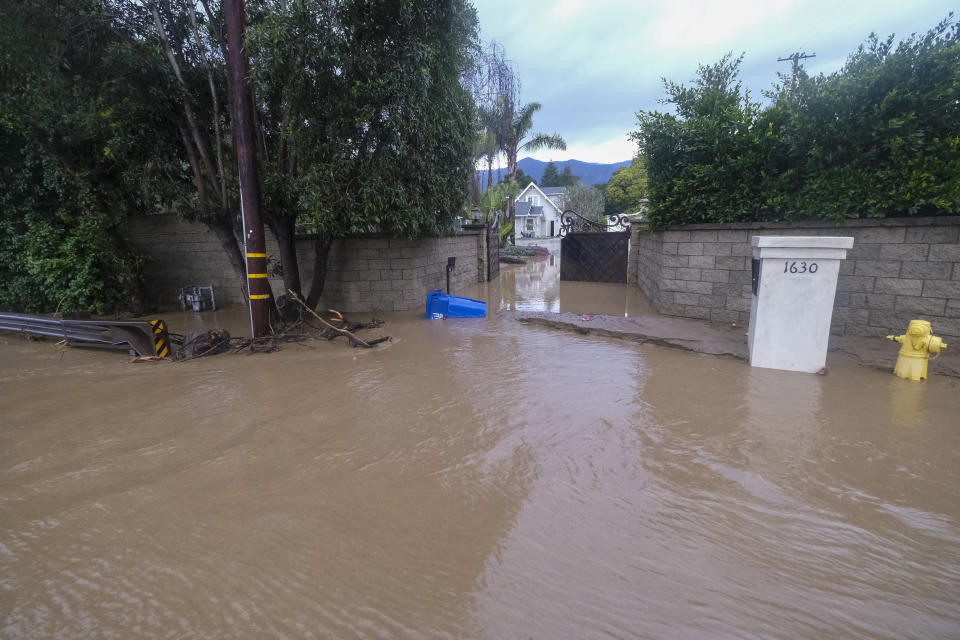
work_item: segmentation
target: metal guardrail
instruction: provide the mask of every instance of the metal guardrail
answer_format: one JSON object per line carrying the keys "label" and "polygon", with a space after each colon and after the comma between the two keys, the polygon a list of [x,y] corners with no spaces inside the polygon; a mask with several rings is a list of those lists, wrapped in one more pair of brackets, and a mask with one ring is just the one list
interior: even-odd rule
{"label": "metal guardrail", "polygon": [[144,321],[74,320],[59,319],[15,313],[0,313],[0,330],[12,331],[25,334],[61,338],[70,346],[84,346],[130,350],[140,356],[158,356],[158,343],[163,348],[163,342],[155,339],[155,328],[150,322]]}

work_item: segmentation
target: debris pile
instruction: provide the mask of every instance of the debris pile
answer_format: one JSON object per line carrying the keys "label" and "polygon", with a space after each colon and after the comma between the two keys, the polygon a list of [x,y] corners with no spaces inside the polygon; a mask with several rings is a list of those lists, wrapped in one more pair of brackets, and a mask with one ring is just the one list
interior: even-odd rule
{"label": "debris pile", "polygon": [[[183,336],[181,345],[175,356],[175,360],[187,360],[203,356],[220,354],[230,350],[231,335],[224,329],[214,329],[206,331],[192,332]],[[180,336],[170,336],[175,340]]]}
{"label": "debris pile", "polygon": [[189,333],[185,335],[170,334],[171,341],[181,346],[173,360],[184,361],[229,352],[267,353],[279,350],[282,343],[303,342],[320,339],[331,340],[344,336],[352,347],[371,348],[375,345],[391,340],[390,335],[366,340],[356,335],[356,331],[383,327],[383,321],[374,318],[369,322],[351,322],[338,311],[331,309],[327,311],[329,316],[325,318],[312,310],[294,293],[289,298],[298,304],[293,313],[287,312],[287,319],[273,335],[255,338],[233,337],[223,328]]}

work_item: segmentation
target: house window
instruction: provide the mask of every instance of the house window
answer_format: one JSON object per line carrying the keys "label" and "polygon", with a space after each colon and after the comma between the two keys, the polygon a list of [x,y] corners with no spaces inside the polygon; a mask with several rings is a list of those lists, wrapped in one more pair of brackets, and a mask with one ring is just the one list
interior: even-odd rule
{"label": "house window", "polygon": [[539,206],[540,204],[539,200],[539,196],[533,195],[532,196],[528,196],[527,201],[531,203],[532,206]]}
{"label": "house window", "polygon": [[534,221],[532,217],[528,217],[526,220],[526,230],[529,231],[533,231],[534,229]]}

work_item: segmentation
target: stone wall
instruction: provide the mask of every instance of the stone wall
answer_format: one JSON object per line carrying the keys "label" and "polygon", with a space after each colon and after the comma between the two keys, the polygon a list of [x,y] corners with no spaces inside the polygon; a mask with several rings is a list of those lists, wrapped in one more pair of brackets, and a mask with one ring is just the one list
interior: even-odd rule
{"label": "stone wall", "polygon": [[[323,304],[345,312],[400,311],[422,308],[428,291],[445,287],[445,270],[448,256],[456,256],[457,264],[450,281],[454,293],[481,280],[480,257],[486,258],[486,229],[468,229],[455,236],[412,240],[368,236],[335,240],[330,252]],[[214,285],[218,307],[245,303],[239,280],[215,235],[203,225],[181,220],[172,215],[135,217],[129,223],[129,235],[133,248],[144,256],[148,298],[158,307],[178,306],[178,290],[185,285]],[[301,275],[308,290],[312,261],[309,250],[310,237],[297,238]],[[276,241],[267,231],[267,250],[270,258],[271,285],[276,296],[283,292],[283,283],[272,257],[278,255]],[[485,279],[486,266],[484,261],[482,272]]]}
{"label": "stone wall", "polygon": [[854,237],[854,246],[841,266],[834,309],[832,331],[837,334],[877,336],[903,332],[911,318],[930,320],[937,334],[956,339],[960,336],[960,217],[853,220],[838,224],[825,221],[790,223],[750,223],[689,225],[651,234],[635,224],[627,281],[636,283],[658,311],[665,314],[723,322],[748,323],[751,298],[751,235],[810,236],[814,235]]}

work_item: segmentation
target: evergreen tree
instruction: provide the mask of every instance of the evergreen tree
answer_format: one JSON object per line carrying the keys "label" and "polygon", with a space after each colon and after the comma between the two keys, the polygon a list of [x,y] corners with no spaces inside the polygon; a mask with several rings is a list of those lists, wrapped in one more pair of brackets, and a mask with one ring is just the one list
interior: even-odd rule
{"label": "evergreen tree", "polygon": [[553,162],[548,162],[544,169],[539,185],[545,187],[553,187],[560,186],[559,182],[560,178],[559,174]]}
{"label": "evergreen tree", "polygon": [[579,183],[579,177],[573,174],[569,165],[564,167],[563,172],[559,175],[556,186],[571,187]]}
{"label": "evergreen tree", "polygon": [[525,173],[522,169],[518,168],[517,170],[516,181],[517,184],[521,189],[533,182],[533,178]]}

